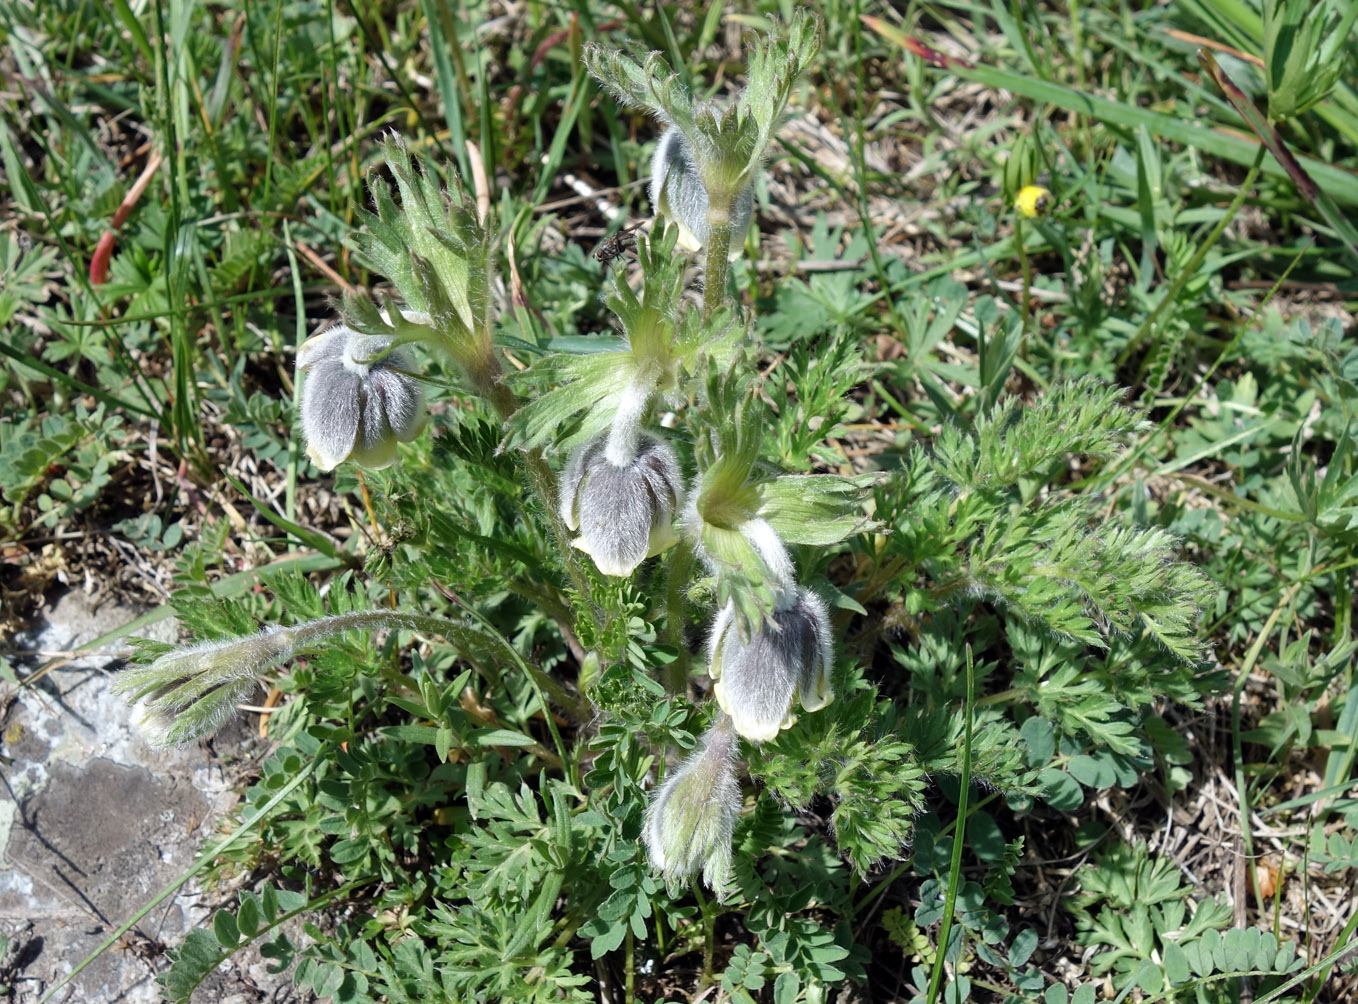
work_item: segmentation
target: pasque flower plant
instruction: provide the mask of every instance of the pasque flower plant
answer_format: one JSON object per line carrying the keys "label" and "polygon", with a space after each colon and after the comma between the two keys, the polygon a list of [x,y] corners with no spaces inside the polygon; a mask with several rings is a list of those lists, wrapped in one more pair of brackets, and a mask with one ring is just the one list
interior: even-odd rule
{"label": "pasque flower plant", "polygon": [[[728,879],[732,835],[742,804],[737,769],[741,739],[766,744],[794,720],[796,707],[811,713],[832,700],[832,627],[824,600],[800,580],[794,547],[825,547],[868,525],[861,513],[867,482],[830,475],[783,476],[761,459],[764,409],[749,351],[749,317],[727,297],[729,267],[753,218],[753,185],[794,83],[819,46],[819,22],[800,12],[781,31],[752,43],[747,85],[729,103],[696,101],[654,54],[641,61],[592,46],[585,62],[608,91],[655,114],[663,128],[652,161],[653,227],[638,238],[639,284],[614,267],[605,303],[616,316],[621,347],[599,353],[544,352],[527,371],[506,377],[497,340],[495,223],[481,217],[454,177],[443,191],[430,164],[418,170],[401,141],[387,139],[383,152],[401,201],[378,181],[354,244],[364,261],[392,283],[394,297],[346,296],[340,322],[303,345],[295,361],[302,381],[300,424],[310,454],[323,471],[349,461],[371,469],[392,466],[426,423],[424,397],[411,346],[447,358],[503,426],[501,450],[519,463],[571,585],[555,613],[570,603],[587,666],[606,666],[618,661],[620,620],[601,578],[633,577],[654,556],[667,552],[667,631],[681,649],[693,597],[710,604],[706,668],[715,697],[698,751],[673,770],[653,798],[642,833],[651,862],[674,887],[696,875],[720,889]],[[170,654],[124,678],[123,689],[142,701],[161,742],[181,743],[209,732],[265,674],[330,634],[368,622],[325,618]],[[373,612],[373,626],[439,632],[476,652],[464,628],[416,610]],[[697,650],[684,652],[664,678],[675,699],[691,694]],[[689,305],[684,248],[704,252],[702,309]],[[532,681],[561,706],[577,710],[580,702],[558,682],[523,663]],[[660,408],[683,418],[672,432],[660,428]]]}
{"label": "pasque flower plant", "polygon": [[[752,43],[743,85],[696,98],[663,59],[586,47],[584,59],[607,93],[642,111],[624,125],[651,144],[650,225],[601,271],[579,246],[559,255],[536,235],[560,223],[511,188],[474,202],[458,177],[388,138],[351,246],[373,291],[350,293],[298,353],[297,434],[322,471],[339,468],[333,508],[293,506],[268,518],[322,554],[299,553],[241,597],[194,567],[176,610],[204,642],[154,654],[117,678],[157,746],[197,742],[267,693],[262,777],[241,802],[250,819],[221,856],[238,876],[275,868],[293,888],[351,906],[296,968],[315,991],[347,1000],[594,1000],[591,976],[703,955],[701,980],[734,998],[764,986],[772,999],[816,1001],[854,965],[853,933],[905,867],[917,868],[925,929],[943,900],[928,889],[944,845],[935,829],[912,866],[877,868],[904,853],[928,804],[930,776],[979,773],[1018,805],[1052,791],[1069,800],[1085,731],[1103,731],[1119,778],[1149,754],[1129,692],[1192,697],[1194,583],[1164,526],[1115,528],[1064,479],[1068,454],[1107,460],[1137,422],[1112,389],[1085,384],[1004,403],[1006,363],[983,353],[984,379],[919,447],[910,421],[884,433],[883,475],[859,475],[861,425],[839,419],[889,398],[879,386],[849,397],[864,375],[858,326],[809,331],[803,317],[755,317],[769,285],[733,296],[730,259],[745,252],[767,147],[820,38],[817,18],[801,12]],[[284,937],[262,895],[212,923],[223,952],[250,936]],[[894,314],[939,336],[958,313],[902,290]],[[187,1001],[190,966],[211,966],[223,953],[198,938],[165,985]],[[1023,849],[991,834],[986,880],[1002,883]],[[976,311],[1002,340],[1023,330],[1011,314]],[[1174,649],[1187,670],[1155,676],[1154,644]],[[350,535],[309,530],[351,502]],[[969,903],[967,932],[997,930]],[[726,976],[715,970],[721,943],[736,943]],[[786,352],[759,344],[763,332],[789,336]],[[1118,634],[1106,666],[1089,652]],[[590,84],[576,77],[571,93],[588,102]]]}

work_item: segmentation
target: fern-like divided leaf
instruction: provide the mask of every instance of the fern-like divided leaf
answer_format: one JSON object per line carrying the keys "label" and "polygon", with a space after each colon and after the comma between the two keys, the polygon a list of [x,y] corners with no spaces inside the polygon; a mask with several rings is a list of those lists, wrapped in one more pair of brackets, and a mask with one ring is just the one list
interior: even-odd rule
{"label": "fern-like divided leaf", "polygon": [[[1203,652],[1196,626],[1211,586],[1199,570],[1178,558],[1178,542],[1160,527],[1133,527],[1108,516],[1089,495],[1052,492],[1044,499],[1039,488],[1057,481],[1069,456],[1105,459],[1114,456],[1141,426],[1140,416],[1120,403],[1120,392],[1087,378],[1056,389],[1033,402],[1007,401],[968,432],[949,426],[940,435],[931,454],[918,449],[907,464],[906,477],[913,498],[900,523],[925,523],[924,532],[902,524],[902,543],[928,557],[925,546],[938,553],[940,536],[954,546],[958,584],[1055,634],[1104,649],[1113,637],[1147,636],[1178,660],[1195,663]],[[932,546],[922,540],[922,532],[934,536]]]}
{"label": "fern-like divided leaf", "polygon": [[1024,478],[1048,476],[1052,465],[1074,455],[1103,460],[1114,455],[1144,423],[1138,414],[1120,402],[1124,392],[1091,378],[1085,378],[1057,387],[1032,402],[1012,397],[979,421],[969,434],[950,425],[941,432],[934,451],[939,472],[962,490],[1011,488]]}

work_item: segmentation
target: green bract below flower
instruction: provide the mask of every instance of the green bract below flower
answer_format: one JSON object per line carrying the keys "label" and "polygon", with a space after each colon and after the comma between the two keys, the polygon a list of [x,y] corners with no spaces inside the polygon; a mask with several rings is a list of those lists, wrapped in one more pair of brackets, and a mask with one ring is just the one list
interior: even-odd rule
{"label": "green bract below flower", "polygon": [[798,78],[820,49],[820,19],[808,11],[798,10],[783,24],[772,18],[773,31],[765,37],[750,37],[745,85],[729,107],[696,98],[660,53],[648,53],[641,60],[591,44],[584,47],[585,66],[619,101],[648,110],[668,127],[683,133],[683,151],[702,185],[703,196],[710,196],[713,227],[733,223],[736,205],[751,186]]}
{"label": "green bract below flower", "polygon": [[704,883],[720,895],[728,882],[732,855],[731,838],[741,807],[741,795],[735,772],[735,743],[729,720],[723,717],[703,738],[701,749],[688,757],[655,794],[648,809],[642,834],[652,866],[662,873],[668,885],[673,889],[701,870]]}
{"label": "green bract below flower", "polygon": [[793,703],[796,699],[808,713],[823,708],[833,700],[830,679],[832,664],[832,638],[828,612],[822,599],[802,586],[790,595],[788,605],[774,611],[771,621],[757,626],[747,639],[742,637],[734,603],[725,606],[714,624],[709,645],[709,671],[720,707],[730,716],[736,732],[753,742],[769,741],[794,722]]}
{"label": "green bract below flower", "polygon": [[[398,290],[404,321],[394,325],[404,342],[409,322],[425,329],[418,339],[447,353],[459,364],[471,386],[504,416],[513,410],[513,402],[501,380],[501,368],[495,345],[495,273],[492,234],[455,173],[449,173],[447,189],[442,187],[432,162],[418,169],[404,143],[392,136],[381,147],[387,168],[396,181],[400,196],[399,207],[386,183],[377,176],[369,185],[374,212],[359,211],[364,228],[353,237],[362,262],[387,279]],[[388,328],[377,307],[364,297],[347,296],[343,310],[348,326],[376,336]]]}

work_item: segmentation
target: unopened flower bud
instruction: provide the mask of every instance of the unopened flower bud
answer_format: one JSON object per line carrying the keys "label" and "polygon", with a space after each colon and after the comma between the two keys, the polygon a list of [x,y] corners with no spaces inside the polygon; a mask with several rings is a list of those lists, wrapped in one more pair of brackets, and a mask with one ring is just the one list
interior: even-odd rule
{"label": "unopened flower bud", "polygon": [[757,625],[743,638],[734,603],[728,603],[717,617],[709,642],[709,671],[719,705],[731,718],[735,732],[756,743],[770,740],[795,721],[793,710],[794,699],[808,712],[819,710],[831,702],[832,637],[828,613],[823,601],[812,591],[800,586],[787,597],[786,605],[774,610],[770,620]]}
{"label": "unopened flower bud", "polygon": [[305,374],[301,404],[301,425],[307,441],[307,453],[321,470],[328,471],[348,459],[373,470],[391,465],[397,458],[397,442],[409,442],[419,434],[427,417],[419,383],[410,374],[410,362],[404,353],[392,347],[391,337],[364,335],[342,324],[308,340],[297,353],[297,371]]}
{"label": "unopened flower bud", "polygon": [[721,896],[729,879],[732,833],[741,808],[741,796],[735,770],[735,743],[729,720],[724,718],[704,735],[701,746],[672,773],[651,800],[642,834],[652,866],[662,873],[671,889],[701,870],[704,883]]}
{"label": "unopened flower bud", "polygon": [[[357,630],[441,627],[458,627],[438,619],[394,610],[367,610],[324,617],[287,627],[272,626],[246,637],[196,643],[170,651],[150,663],[125,670],[114,677],[113,690],[140,704],[140,720],[154,746],[182,746],[211,734],[235,714],[236,707],[265,673],[336,635]],[[552,681],[546,679],[539,684],[549,687]]]}
{"label": "unopened flower bud", "polygon": [[632,450],[621,452],[609,449],[611,435],[600,435],[575,452],[562,473],[560,492],[561,515],[569,530],[580,532],[573,544],[591,556],[601,573],[626,577],[647,557],[660,551],[677,539],[671,522],[683,495],[680,468],[672,448],[657,436],[637,430]]}
{"label": "unopened flower bud", "polygon": [[[676,222],[680,229],[679,243],[689,251],[698,251],[707,244],[710,234],[710,200],[691,147],[679,127],[670,127],[662,136],[653,155],[649,193],[654,211]],[[729,257],[733,260],[739,256],[753,213],[753,182],[752,178],[738,193],[729,209],[731,231]]]}
{"label": "unopened flower bud", "polygon": [[150,744],[157,747],[184,746],[212,733],[236,714],[236,706],[253,690],[262,674],[291,658],[296,648],[296,632],[274,627],[244,638],[202,642],[168,652],[151,663],[126,670],[114,677],[113,690],[140,704],[140,725],[146,730]]}

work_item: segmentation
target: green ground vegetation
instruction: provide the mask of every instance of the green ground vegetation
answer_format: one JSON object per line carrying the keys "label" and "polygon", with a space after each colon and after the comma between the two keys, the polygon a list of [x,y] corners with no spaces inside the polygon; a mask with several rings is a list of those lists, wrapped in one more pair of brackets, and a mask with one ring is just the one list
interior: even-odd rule
{"label": "green ground vegetation", "polygon": [[[363,214],[390,185],[381,140],[393,133],[487,219],[497,353],[521,399],[543,401],[600,350],[617,350],[633,254],[601,264],[591,252],[623,225],[650,217],[644,182],[660,126],[602,91],[587,70],[586,45],[657,51],[693,92],[722,101],[744,78],[750,35],[795,18],[791,0],[727,6],[543,3],[4,0],[0,142],[0,523],[6,627],[15,628],[67,567],[180,619],[186,639],[222,639],[320,618],[417,605],[430,619],[351,631],[271,672],[266,757],[196,871],[245,889],[161,962],[166,999],[187,1001],[206,974],[254,941],[298,984],[336,1001],[983,1001],[1334,1001],[1354,992],[1358,818],[1354,576],[1358,563],[1358,341],[1358,55],[1355,0],[823,3],[821,50],[794,89],[754,192],[757,223],[729,277],[761,420],[743,442],[769,471],[851,476],[870,496],[847,540],[795,549],[799,575],[831,603],[837,700],[767,743],[741,747],[742,805],[726,895],[657,876],[640,841],[649,793],[712,721],[700,659],[716,586],[664,555],[623,581],[564,558],[519,448],[558,469],[572,433],[540,408],[506,427],[451,364],[421,366],[432,426],[392,469],[317,471],[296,431],[295,351],[352,291],[383,287]],[[703,462],[702,431],[742,421],[716,373],[702,375],[674,428],[685,466]],[[30,686],[28,666],[0,660],[8,686]]]}

